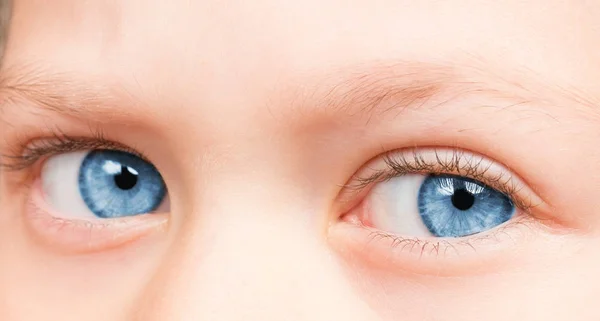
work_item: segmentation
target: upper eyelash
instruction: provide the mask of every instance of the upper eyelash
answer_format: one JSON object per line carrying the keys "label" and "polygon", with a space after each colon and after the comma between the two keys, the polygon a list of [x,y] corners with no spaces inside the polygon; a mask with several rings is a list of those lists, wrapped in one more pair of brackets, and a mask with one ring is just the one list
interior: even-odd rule
{"label": "upper eyelash", "polygon": [[441,157],[437,149],[433,149],[435,160],[429,161],[419,153],[417,148],[413,148],[412,153],[400,152],[389,152],[383,155],[383,160],[387,168],[382,170],[377,170],[369,176],[356,178],[357,183],[345,186],[351,189],[360,190],[375,183],[383,182],[393,178],[409,174],[421,173],[434,174],[455,174],[473,179],[481,182],[507,195],[515,205],[523,210],[528,210],[535,206],[530,199],[525,199],[518,194],[522,187],[508,174],[501,172],[495,175],[489,175],[488,173],[493,163],[489,162],[483,163],[486,158],[458,149],[444,149],[446,154],[450,152],[450,157]]}
{"label": "upper eyelash", "polygon": [[30,167],[45,156],[91,149],[115,149],[130,153],[143,159],[147,159],[142,154],[129,147],[119,143],[106,139],[102,131],[92,131],[91,137],[71,136],[59,130],[54,130],[50,138],[38,139],[14,149],[13,153],[0,155],[0,168],[4,168],[10,171],[19,171]]}
{"label": "upper eyelash", "polygon": [[[360,190],[367,186],[377,182],[382,182],[403,175],[415,173],[428,173],[432,174],[453,173],[478,180],[491,187],[496,189],[510,197],[515,204],[522,209],[526,210],[534,206],[530,203],[516,196],[520,188],[511,178],[503,179],[505,174],[501,173],[492,178],[487,173],[492,164],[483,167],[481,163],[485,159],[479,156],[477,162],[474,155],[461,150],[451,149],[451,156],[448,160],[442,158],[434,148],[435,163],[429,162],[413,148],[410,158],[406,157],[406,153],[387,153],[382,157],[389,170],[380,170],[367,177],[358,177],[355,185],[345,186],[353,189]],[[0,168],[5,168],[12,171],[18,171],[28,168],[45,156],[91,149],[116,149],[131,153],[143,159],[147,159],[144,155],[129,147],[106,139],[102,131],[92,131],[92,137],[79,137],[68,135],[59,130],[54,130],[50,139],[40,139],[19,148],[17,153],[6,155],[0,155]]]}

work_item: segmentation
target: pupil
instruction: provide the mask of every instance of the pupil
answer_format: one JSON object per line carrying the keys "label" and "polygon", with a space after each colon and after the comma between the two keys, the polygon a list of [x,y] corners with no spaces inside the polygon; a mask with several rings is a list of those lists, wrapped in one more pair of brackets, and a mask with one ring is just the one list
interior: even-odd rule
{"label": "pupil", "polygon": [[452,203],[457,209],[462,210],[466,210],[470,209],[473,205],[475,201],[475,199],[474,195],[465,189],[459,189],[455,191],[456,192],[451,196]]}
{"label": "pupil", "polygon": [[137,175],[131,172],[129,168],[130,167],[121,166],[121,172],[113,177],[116,185],[121,189],[126,190],[128,190],[132,188],[136,185],[138,179]]}

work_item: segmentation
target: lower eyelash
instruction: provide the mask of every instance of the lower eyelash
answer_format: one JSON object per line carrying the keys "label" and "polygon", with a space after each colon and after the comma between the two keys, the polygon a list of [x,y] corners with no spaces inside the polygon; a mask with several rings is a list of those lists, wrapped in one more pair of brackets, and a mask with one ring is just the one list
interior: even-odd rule
{"label": "lower eyelash", "polygon": [[384,242],[389,243],[391,248],[400,252],[408,251],[410,253],[418,253],[421,258],[424,255],[447,256],[449,251],[456,255],[460,255],[464,249],[476,252],[478,243],[487,242],[500,242],[499,238],[501,235],[510,237],[509,230],[513,230],[518,227],[524,227],[530,229],[531,224],[535,224],[535,220],[529,216],[523,215],[513,219],[498,227],[489,231],[459,238],[447,239],[442,238],[428,239],[421,239],[414,237],[405,237],[367,227],[363,225],[362,227],[371,231],[369,236],[370,242]]}
{"label": "lower eyelash", "polygon": [[[330,245],[337,250],[339,254],[354,264],[367,264],[370,268],[375,267],[395,274],[404,273],[442,277],[446,276],[473,275],[480,273],[492,273],[514,264],[524,257],[516,254],[539,242],[543,242],[544,235],[551,233],[544,225],[533,218],[526,215],[521,215],[493,230],[480,234],[454,239],[433,239],[410,237],[404,237],[376,230],[370,227],[355,223],[350,220],[344,220],[330,226],[328,237]],[[543,239],[537,241],[538,236]]]}
{"label": "lower eyelash", "polygon": [[143,217],[131,217],[109,221],[98,221],[74,220],[55,217],[36,204],[42,200],[38,197],[34,197],[28,201],[25,216],[34,235],[45,244],[61,252],[72,254],[86,253],[114,248],[136,240],[156,229],[163,228],[168,220],[166,215],[154,215]]}

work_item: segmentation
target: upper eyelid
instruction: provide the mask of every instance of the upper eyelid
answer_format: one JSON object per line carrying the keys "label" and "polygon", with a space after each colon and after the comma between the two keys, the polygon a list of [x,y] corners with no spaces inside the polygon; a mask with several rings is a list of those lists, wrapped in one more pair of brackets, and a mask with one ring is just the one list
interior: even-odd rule
{"label": "upper eyelid", "polygon": [[72,152],[91,149],[112,149],[119,150],[130,153],[146,161],[149,161],[143,154],[132,148],[117,142],[112,141],[105,138],[101,131],[97,131],[91,132],[91,137],[75,136],[67,135],[60,131],[54,131],[51,137],[39,138],[33,140],[18,148],[13,148],[13,153],[9,154],[0,155],[0,166],[11,171],[17,171],[28,168],[44,157],[62,153]]}
{"label": "upper eyelid", "polygon": [[[518,207],[526,211],[537,207],[541,207],[545,204],[539,196],[517,175],[504,165],[481,155],[457,148],[436,148],[418,147],[409,149],[389,151],[369,162],[365,168],[360,170],[352,178],[351,183],[344,186],[344,190],[350,190],[354,195],[362,193],[367,187],[404,174],[418,173],[449,174],[457,174],[477,180],[510,196]],[[386,167],[382,169],[376,169],[372,163],[381,162],[382,158]],[[433,153],[435,157],[427,159],[423,156],[425,152]],[[451,158],[444,160],[439,156],[450,153]],[[496,177],[487,172],[492,168],[496,170]],[[365,176],[364,172],[373,173]],[[527,190],[527,193],[522,192],[523,188]],[[521,195],[526,193],[528,197]],[[477,159],[475,163],[470,162]],[[483,162],[487,163],[482,166]]]}

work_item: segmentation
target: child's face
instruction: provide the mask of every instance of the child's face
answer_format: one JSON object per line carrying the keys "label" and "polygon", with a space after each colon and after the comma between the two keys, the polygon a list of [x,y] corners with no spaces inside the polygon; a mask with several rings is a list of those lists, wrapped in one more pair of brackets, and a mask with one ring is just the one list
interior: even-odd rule
{"label": "child's face", "polygon": [[600,255],[600,3],[568,0],[441,1],[423,0],[184,1],[16,0],[1,74],[0,153],[4,155],[0,184],[0,320],[454,320],[599,320]]}

